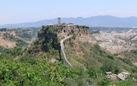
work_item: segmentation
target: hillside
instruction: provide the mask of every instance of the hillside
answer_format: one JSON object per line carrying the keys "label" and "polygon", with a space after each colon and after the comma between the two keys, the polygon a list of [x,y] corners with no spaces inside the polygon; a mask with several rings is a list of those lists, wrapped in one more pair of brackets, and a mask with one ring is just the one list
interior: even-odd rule
{"label": "hillside", "polygon": [[95,37],[100,46],[107,51],[111,52],[113,54],[120,53],[125,51],[136,50],[137,48],[136,49],[137,43],[136,45],[137,39],[137,30],[135,29],[131,29],[127,30],[101,30],[97,33],[92,34],[95,36]]}
{"label": "hillside", "polygon": [[[89,31],[89,27],[85,26],[75,25],[71,23],[72,24],[60,24],[54,25],[42,26],[38,33],[36,40],[28,47],[23,51],[19,49],[8,51],[8,56],[4,54],[0,54],[0,65],[1,63],[0,72],[1,70],[0,75],[1,82],[0,80],[0,85],[15,85],[20,86],[18,85],[26,86],[30,85],[35,86],[86,86],[84,85],[103,86],[115,85],[122,86],[136,86],[137,82],[136,83],[137,75],[137,66],[133,65],[131,61],[123,58],[123,59],[116,58],[115,56],[105,51],[97,44],[94,36]],[[67,65],[65,61],[64,56],[62,52],[62,46],[60,45],[61,41],[61,40],[66,39],[64,38],[68,39],[63,42],[65,55],[66,55],[66,59],[73,65],[71,66]],[[120,75],[124,73],[128,73],[124,79],[124,80],[118,77]],[[112,76],[106,75],[106,72],[112,72]],[[16,59],[14,58],[19,57]],[[73,37],[70,36],[73,35]]]}
{"label": "hillside", "polygon": [[[74,37],[65,41],[64,44],[64,48],[66,56],[68,60],[72,65],[73,72],[74,71],[80,72],[77,76],[76,74],[75,80],[72,80],[75,78],[69,78],[70,80],[67,79],[67,82],[65,82],[68,86],[72,85],[70,86],[80,85],[82,86],[86,84],[93,85],[101,85],[105,86],[109,84],[124,84],[128,86],[129,83],[131,85],[130,81],[131,83],[132,81],[132,85],[137,84],[131,79],[136,77],[136,72],[135,74],[136,69],[136,65],[135,67],[130,60],[126,61],[125,60],[124,58],[122,59],[117,58],[113,55],[102,50],[98,44],[95,44],[95,39],[93,35],[91,34],[89,35],[92,40],[90,39],[92,41],[84,41],[79,39],[82,38],[77,35]],[[30,59],[34,59],[35,57],[40,58],[41,58],[44,60],[49,62],[49,64],[52,64],[60,62],[64,64],[65,65],[67,65],[62,55],[59,44],[61,42],[58,42],[62,39],[58,38],[58,34],[60,35],[62,33],[59,33],[58,32],[54,27],[50,26],[43,26],[41,30],[40,30],[38,34],[38,38],[30,47],[26,52],[20,59],[23,62],[27,60],[32,63]],[[115,77],[117,79],[112,80],[106,77],[105,71],[106,72],[111,72],[115,74],[118,74],[122,72],[128,72],[132,75],[130,77],[126,78],[126,81],[122,81]],[[106,80],[108,81],[104,83],[104,80]],[[28,54],[30,58],[28,58]],[[83,75],[79,75],[79,74],[81,74]],[[68,83],[68,82],[70,82],[72,83]]]}
{"label": "hillside", "polygon": [[13,29],[3,28],[1,29],[0,30],[0,46],[4,48],[8,48],[6,49],[10,48],[21,47],[25,47],[30,44],[32,40],[36,37],[37,30],[35,29],[28,28],[20,29]]}
{"label": "hillside", "polygon": [[[98,46],[100,45],[93,45],[89,43],[85,43],[78,41],[71,39],[73,40],[68,41],[65,45],[66,46],[65,51],[66,49],[66,54],[70,62],[75,68],[79,68],[83,70],[87,70],[91,73],[92,70],[92,73],[90,78],[93,78],[94,76],[94,80],[91,82],[95,82],[93,83],[96,84],[100,82],[99,80],[102,80],[104,76],[105,77],[106,77],[105,72],[111,72],[117,74],[124,71],[129,71],[127,72],[133,73],[133,77],[134,75],[134,66],[136,70],[136,68],[129,59],[124,58],[120,59],[116,57],[111,54],[104,51]],[[114,80],[113,82],[113,80],[109,82],[113,83],[117,83],[121,81]],[[128,80],[131,80],[129,77]],[[75,49],[74,47],[75,45]],[[131,71],[132,69],[133,71]]]}
{"label": "hillside", "polygon": [[119,29],[112,30],[108,29],[109,30],[101,30],[96,33],[93,33],[93,35],[94,35],[96,39],[98,44],[106,51],[111,53],[117,56],[117,57],[130,59],[136,66],[137,64],[136,54],[137,46],[136,48],[137,44],[136,45],[137,41],[137,30],[135,28],[131,28],[129,29],[121,29],[117,30]]}
{"label": "hillside", "polygon": [[[123,18],[111,16],[105,15],[107,16],[95,16],[84,18],[80,17],[76,18],[62,18],[62,22],[70,23],[70,22],[80,25],[86,25],[92,27],[97,26],[112,27],[137,27],[136,21],[137,23],[137,17],[127,17]],[[46,20],[42,20],[34,22],[30,22],[15,24],[10,24],[0,25],[0,27],[16,28],[21,27],[41,27],[42,25],[55,24],[56,24],[57,20],[58,19],[44,19]]]}

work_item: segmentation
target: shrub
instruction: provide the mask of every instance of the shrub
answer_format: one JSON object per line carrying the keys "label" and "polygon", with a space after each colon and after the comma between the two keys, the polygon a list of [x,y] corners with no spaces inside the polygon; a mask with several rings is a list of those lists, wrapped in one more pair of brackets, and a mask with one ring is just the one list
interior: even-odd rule
{"label": "shrub", "polygon": [[133,65],[130,59],[126,58],[120,58],[120,60],[121,60],[125,63],[129,65]]}

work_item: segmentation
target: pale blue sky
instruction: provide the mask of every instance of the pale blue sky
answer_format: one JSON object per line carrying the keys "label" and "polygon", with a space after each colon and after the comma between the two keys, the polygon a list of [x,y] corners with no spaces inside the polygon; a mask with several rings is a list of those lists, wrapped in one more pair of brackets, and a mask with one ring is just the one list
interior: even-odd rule
{"label": "pale blue sky", "polygon": [[27,22],[31,22],[47,19],[57,18],[58,16],[63,17],[88,17],[100,15],[110,15],[119,17],[123,17],[136,16],[137,18],[137,0],[1,0],[0,3],[0,25],[3,24],[16,23]]}

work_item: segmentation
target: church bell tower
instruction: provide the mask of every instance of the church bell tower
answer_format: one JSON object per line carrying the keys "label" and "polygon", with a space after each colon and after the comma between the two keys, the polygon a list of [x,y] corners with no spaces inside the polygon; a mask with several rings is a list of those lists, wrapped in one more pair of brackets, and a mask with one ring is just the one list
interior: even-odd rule
{"label": "church bell tower", "polygon": [[58,17],[58,25],[62,24],[61,23],[61,19],[62,18]]}

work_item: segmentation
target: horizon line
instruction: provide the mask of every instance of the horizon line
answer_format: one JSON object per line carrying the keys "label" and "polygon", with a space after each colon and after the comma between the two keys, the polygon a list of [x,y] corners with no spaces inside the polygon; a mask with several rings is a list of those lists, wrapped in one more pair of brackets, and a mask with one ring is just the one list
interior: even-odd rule
{"label": "horizon line", "polygon": [[87,18],[94,17],[103,16],[101,17],[106,16],[114,17],[121,18],[128,18],[137,17],[137,16],[129,16],[123,17],[119,16],[107,15],[93,15],[95,16],[82,17],[83,16],[75,17],[61,17],[59,16],[54,18],[50,18],[44,19],[33,21],[28,21],[24,22],[26,21],[22,22],[18,22],[10,23],[0,24],[0,26],[6,25],[17,24],[31,23],[42,21],[46,20],[57,19],[58,17],[63,18]]}

